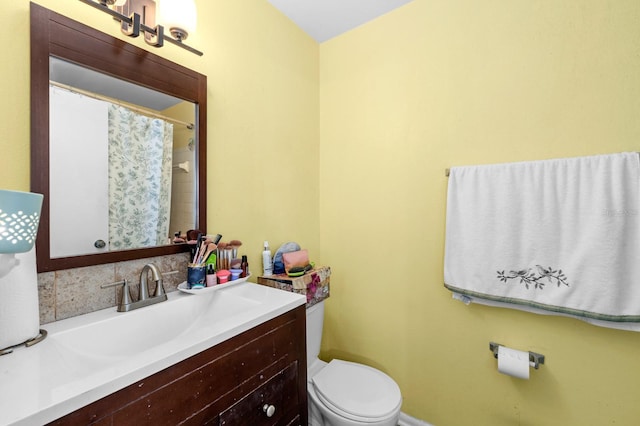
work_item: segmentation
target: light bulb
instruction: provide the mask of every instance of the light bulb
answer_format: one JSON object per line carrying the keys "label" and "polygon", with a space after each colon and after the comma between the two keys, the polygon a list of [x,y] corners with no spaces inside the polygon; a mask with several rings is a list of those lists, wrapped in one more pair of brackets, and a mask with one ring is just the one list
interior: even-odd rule
{"label": "light bulb", "polygon": [[161,0],[159,4],[159,12],[160,20],[159,24],[166,27],[175,39],[182,40],[186,39],[189,34],[193,34],[196,29],[196,24],[197,18],[195,0]]}

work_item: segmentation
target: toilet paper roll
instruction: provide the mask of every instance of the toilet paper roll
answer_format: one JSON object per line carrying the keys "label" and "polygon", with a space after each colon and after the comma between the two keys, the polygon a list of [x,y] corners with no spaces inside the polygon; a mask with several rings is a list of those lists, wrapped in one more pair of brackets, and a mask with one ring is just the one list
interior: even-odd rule
{"label": "toilet paper roll", "polygon": [[521,351],[502,346],[498,346],[498,370],[500,373],[522,379],[529,379],[530,362],[529,361],[529,352]]}
{"label": "toilet paper roll", "polygon": [[0,263],[4,266],[0,275],[0,349],[16,345],[35,337],[39,334],[39,306],[35,251],[35,247],[28,252],[15,254],[0,254]]}

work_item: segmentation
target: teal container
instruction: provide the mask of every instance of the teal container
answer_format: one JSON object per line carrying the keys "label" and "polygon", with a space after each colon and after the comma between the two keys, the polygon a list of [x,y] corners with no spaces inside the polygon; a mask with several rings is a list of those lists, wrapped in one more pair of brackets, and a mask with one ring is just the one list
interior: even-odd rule
{"label": "teal container", "polygon": [[30,251],[35,243],[40,217],[43,195],[34,193],[5,190],[0,190],[0,253],[22,253]]}

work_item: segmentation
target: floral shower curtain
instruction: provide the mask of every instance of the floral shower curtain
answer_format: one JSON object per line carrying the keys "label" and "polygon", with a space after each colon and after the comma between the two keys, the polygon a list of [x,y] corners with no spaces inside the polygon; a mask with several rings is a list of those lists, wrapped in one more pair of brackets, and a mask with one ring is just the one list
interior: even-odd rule
{"label": "floral shower curtain", "polygon": [[160,119],[143,116],[127,108],[111,104],[109,108],[109,226],[110,249],[117,250],[153,246],[167,243],[169,234],[171,191],[173,125]]}

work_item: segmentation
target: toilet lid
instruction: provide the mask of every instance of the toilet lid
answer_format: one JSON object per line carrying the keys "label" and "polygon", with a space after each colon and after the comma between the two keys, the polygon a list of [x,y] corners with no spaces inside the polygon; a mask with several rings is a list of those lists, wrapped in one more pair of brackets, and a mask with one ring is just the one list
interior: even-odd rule
{"label": "toilet lid", "polygon": [[311,379],[317,394],[328,406],[342,415],[355,420],[368,419],[372,420],[386,417],[393,413],[401,405],[401,394],[398,386],[393,379],[379,370],[360,364],[339,360],[333,360]]}

